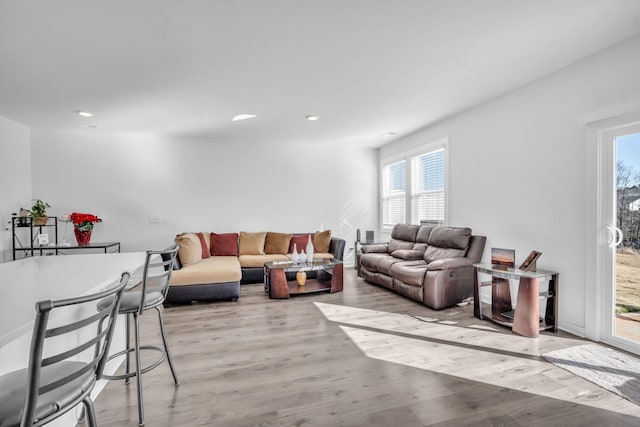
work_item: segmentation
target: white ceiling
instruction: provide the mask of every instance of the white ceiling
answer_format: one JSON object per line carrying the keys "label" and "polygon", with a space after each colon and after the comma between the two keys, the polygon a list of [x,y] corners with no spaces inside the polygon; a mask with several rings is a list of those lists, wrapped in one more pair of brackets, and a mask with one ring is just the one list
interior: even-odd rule
{"label": "white ceiling", "polygon": [[[528,83],[605,48],[640,33],[640,0],[303,0],[107,0],[0,0],[0,114],[30,127],[79,131],[84,124],[100,126],[86,132],[132,132],[199,137],[221,142],[282,143],[317,143],[377,147],[394,139],[380,135],[392,130],[397,138]],[[239,113],[257,114],[258,118],[240,122],[230,122]],[[77,109],[95,113],[91,119],[76,116]],[[319,114],[320,120],[311,123],[303,118],[308,114]]]}

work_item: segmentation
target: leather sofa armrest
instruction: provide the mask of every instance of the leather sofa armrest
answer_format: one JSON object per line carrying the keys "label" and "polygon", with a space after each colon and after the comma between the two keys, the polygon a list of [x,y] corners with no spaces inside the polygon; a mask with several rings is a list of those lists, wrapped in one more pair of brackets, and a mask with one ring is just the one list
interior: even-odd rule
{"label": "leather sofa armrest", "polygon": [[329,249],[329,253],[333,254],[334,258],[339,260],[343,260],[344,252],[346,241],[343,239],[335,237],[331,237]]}
{"label": "leather sofa armrest", "polygon": [[465,267],[469,267],[473,265],[474,261],[471,259],[463,257],[457,258],[446,258],[435,260],[427,265],[427,270],[440,270],[453,269]]}
{"label": "leather sofa armrest", "polygon": [[387,253],[388,248],[388,244],[372,244],[370,245],[362,245],[361,250],[362,253]]}

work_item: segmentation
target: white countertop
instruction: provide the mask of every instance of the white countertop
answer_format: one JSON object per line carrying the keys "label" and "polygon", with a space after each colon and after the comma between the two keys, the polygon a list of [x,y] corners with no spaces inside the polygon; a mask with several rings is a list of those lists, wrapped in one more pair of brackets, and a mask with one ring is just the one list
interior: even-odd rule
{"label": "white countertop", "polygon": [[145,259],[145,252],[126,253],[87,254],[56,256],[38,256],[0,264],[0,302],[3,306],[0,312],[0,348],[20,336],[31,331],[35,317],[35,303],[44,300],[53,300],[76,297],[104,289],[118,280],[124,271],[131,273],[143,266]]}

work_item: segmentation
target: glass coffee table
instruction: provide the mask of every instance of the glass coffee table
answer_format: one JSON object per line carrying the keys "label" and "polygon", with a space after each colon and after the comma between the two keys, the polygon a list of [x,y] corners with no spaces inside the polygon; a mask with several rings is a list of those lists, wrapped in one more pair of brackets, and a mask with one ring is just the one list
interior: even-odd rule
{"label": "glass coffee table", "polygon": [[[341,292],[343,289],[343,261],[334,258],[329,259],[314,259],[313,262],[299,263],[294,263],[290,261],[278,261],[268,262],[264,264],[264,282],[265,290],[269,295],[270,298],[288,298],[291,296],[319,292]],[[304,271],[307,276],[306,280],[303,286],[299,286],[295,276],[299,271]]]}

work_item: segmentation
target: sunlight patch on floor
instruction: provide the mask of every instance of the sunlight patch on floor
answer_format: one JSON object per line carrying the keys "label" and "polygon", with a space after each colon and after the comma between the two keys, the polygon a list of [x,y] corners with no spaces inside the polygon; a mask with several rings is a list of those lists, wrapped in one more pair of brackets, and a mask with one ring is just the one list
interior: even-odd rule
{"label": "sunlight patch on floor", "polygon": [[485,322],[477,320],[477,325],[460,326],[448,324],[438,319],[412,317],[408,315],[315,302],[316,306],[327,319],[341,324],[340,328],[358,347],[367,357],[516,390],[640,417],[640,407],[619,397],[540,358],[541,354],[552,350],[585,344],[583,340],[547,335],[534,339],[511,334],[498,333],[484,327]]}

